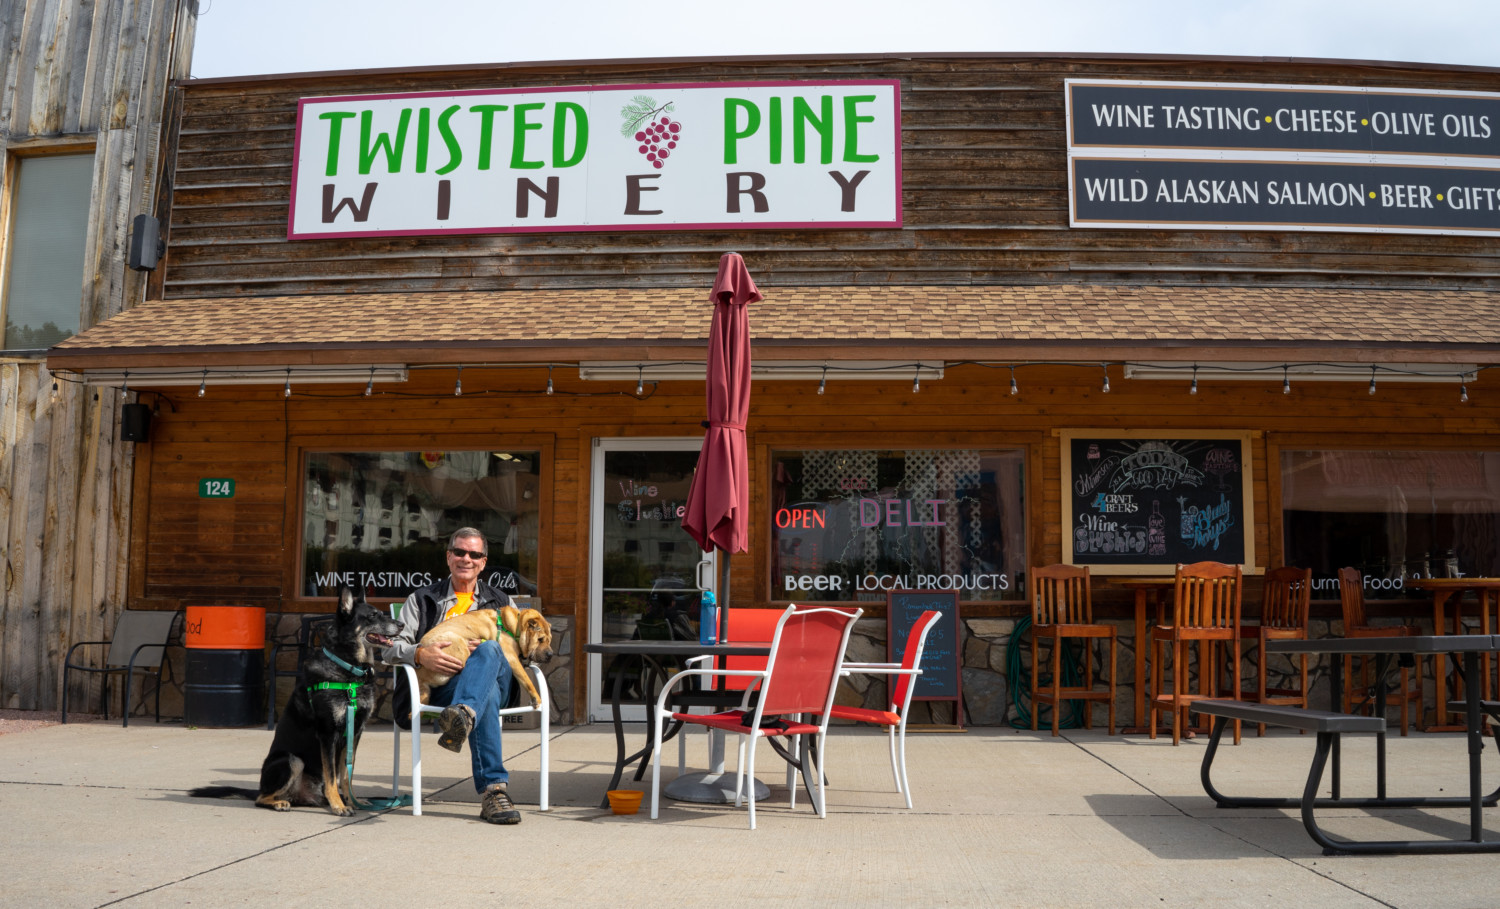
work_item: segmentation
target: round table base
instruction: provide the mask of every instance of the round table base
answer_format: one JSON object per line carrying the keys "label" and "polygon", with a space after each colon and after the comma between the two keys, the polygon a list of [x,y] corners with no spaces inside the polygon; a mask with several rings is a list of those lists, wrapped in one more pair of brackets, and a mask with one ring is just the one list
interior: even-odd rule
{"label": "round table base", "polygon": [[[681,775],[665,785],[663,791],[666,796],[675,800],[710,804],[733,803],[735,795],[735,775],[730,773],[697,772]],[[769,797],[769,787],[755,779],[754,783],[756,800],[761,801]]]}

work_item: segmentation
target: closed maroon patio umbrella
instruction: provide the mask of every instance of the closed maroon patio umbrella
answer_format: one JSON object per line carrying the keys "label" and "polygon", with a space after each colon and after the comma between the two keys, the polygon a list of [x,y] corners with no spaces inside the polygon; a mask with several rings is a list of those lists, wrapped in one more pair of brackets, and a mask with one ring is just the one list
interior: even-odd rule
{"label": "closed maroon patio umbrella", "polygon": [[[714,303],[705,375],[707,412],[706,431],[681,525],[705,552],[716,548],[724,554],[719,566],[719,639],[724,639],[729,603],[729,554],[748,549],[749,525],[749,494],[746,425],[750,403],[751,357],[748,304],[763,299],[739,254],[726,252],[721,258],[710,299]],[[710,771],[680,776],[665,788],[671,798],[697,802],[727,802],[734,799],[734,787],[725,781],[723,734],[710,735]],[[762,782],[752,780],[758,798],[769,791]]]}
{"label": "closed maroon patio umbrella", "polygon": [[722,629],[728,604],[728,554],[748,549],[749,525],[749,492],[746,429],[751,390],[751,348],[747,304],[763,300],[739,253],[723,254],[710,298],[714,304],[706,363],[706,430],[696,470],[692,479],[682,526],[706,552],[716,548],[727,555],[720,566],[719,600]]}

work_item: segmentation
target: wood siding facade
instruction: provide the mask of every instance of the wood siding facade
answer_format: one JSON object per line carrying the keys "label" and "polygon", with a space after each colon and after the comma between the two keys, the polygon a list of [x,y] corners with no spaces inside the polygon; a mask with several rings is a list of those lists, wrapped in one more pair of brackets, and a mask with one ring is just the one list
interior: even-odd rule
{"label": "wood siding facade", "polygon": [[[1369,86],[1500,91],[1500,75],[1491,70],[1217,60],[961,57],[579,64],[249,80],[201,80],[186,86],[174,172],[168,259],[160,292],[167,297],[585,287],[698,286],[725,249],[741,252],[766,286],[1139,283],[1186,285],[1251,283],[1351,287],[1500,287],[1500,248],[1491,238],[1269,231],[1071,230],[1068,223],[1063,79],[1075,77]],[[297,99],[303,96],[617,83],[843,79],[899,79],[901,88],[904,229],[894,230],[567,233],[286,241]]]}
{"label": "wood siding facade", "polygon": [[[160,144],[171,81],[187,75],[195,24],[196,0],[100,0],[18,0],[0,8],[0,55],[3,79],[0,104],[0,261],[8,260],[16,159],[61,152],[93,152],[94,174],[78,320],[84,330],[143,299],[147,279],[124,265],[132,216],[150,211],[159,193]],[[38,356],[0,357],[0,542],[4,581],[0,589],[0,707],[55,710],[60,700],[63,659],[72,643],[107,639],[126,597],[133,446],[118,441],[119,395],[63,382],[53,394],[53,379]],[[89,682],[79,682],[73,698],[87,694]]]}
{"label": "wood siding facade", "polygon": [[[721,252],[740,251],[769,299],[778,287],[1108,285],[1197,289],[1209,285],[1338,289],[1500,290],[1500,243],[1488,237],[1318,232],[1069,229],[1063,79],[1073,77],[1307,84],[1500,91],[1500,72],[1477,69],[1238,59],[915,56],[552,64],[212,80],[183,83],[179,113],[164,140],[171,161],[155,205],[166,223],[168,255],[153,277],[148,297],[230,307],[246,296],[702,287],[706,303],[682,319],[708,324],[707,290]],[[747,230],[526,234],[287,241],[296,103],[303,96],[568,85],[841,78],[900,80],[904,227],[893,230]],[[129,542],[129,605],[168,609],[206,603],[256,604],[287,612],[324,610],[329,602],[300,595],[302,458],[316,450],[542,449],[540,594],[546,613],[572,617],[575,642],[588,639],[591,456],[595,439],[701,437],[702,383],[664,382],[636,397],[634,382],[582,382],[570,362],[553,372],[558,394],[546,396],[547,367],[559,350],[471,353],[457,343],[442,357],[414,364],[409,382],[364,395],[364,383],[296,388],[290,398],[276,385],[161,388],[150,443],[136,446]],[[771,605],[768,473],[772,451],[826,448],[1018,448],[1024,450],[1028,564],[1040,566],[1062,558],[1061,430],[1227,430],[1252,433],[1254,540],[1260,568],[1281,564],[1280,450],[1302,448],[1493,450],[1500,427],[1500,378],[1489,372],[1469,384],[1470,402],[1460,406],[1458,385],[1385,383],[1373,397],[1360,382],[1299,382],[1284,396],[1279,374],[1260,383],[1203,380],[1196,396],[1182,382],[1126,380],[1116,366],[1105,394],[1098,366],[1030,364],[1010,396],[1008,372],[958,364],[914,394],[909,380],[832,382],[821,396],[816,381],[756,381],[748,425],[754,517],[750,552],[732,561],[737,604]],[[576,359],[652,358],[651,340],[622,331],[607,343],[573,345]],[[1193,360],[1193,347],[1149,354],[1082,339],[1077,358]],[[964,618],[1019,617],[1026,604],[964,602]],[[226,475],[239,482],[233,499],[200,499],[197,481]],[[851,359],[892,356],[852,340],[816,354]],[[349,348],[340,362],[389,363],[402,357]],[[574,662],[573,709],[583,708],[583,661]],[[183,350],[171,362],[213,364],[213,352]],[[1124,594],[1101,598],[1101,612],[1125,615]],[[452,394],[454,363],[465,362],[463,397]],[[934,354],[914,344],[898,354],[911,361]]]}

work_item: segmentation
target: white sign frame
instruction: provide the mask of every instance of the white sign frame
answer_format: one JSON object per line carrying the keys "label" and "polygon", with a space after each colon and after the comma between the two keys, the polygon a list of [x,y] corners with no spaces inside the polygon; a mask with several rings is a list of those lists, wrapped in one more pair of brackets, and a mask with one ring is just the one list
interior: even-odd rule
{"label": "white sign frame", "polygon": [[[293,240],[357,237],[641,230],[899,228],[903,225],[899,80],[841,80],[631,84],[308,97],[299,100],[287,238]],[[656,143],[641,119],[655,104],[650,123],[676,127],[652,153],[638,150]],[[678,139],[666,158],[647,159]]]}

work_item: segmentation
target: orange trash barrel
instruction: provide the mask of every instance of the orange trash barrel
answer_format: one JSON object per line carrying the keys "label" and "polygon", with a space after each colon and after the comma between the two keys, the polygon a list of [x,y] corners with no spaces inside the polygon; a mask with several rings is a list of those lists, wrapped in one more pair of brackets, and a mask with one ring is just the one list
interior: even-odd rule
{"label": "orange trash barrel", "polygon": [[184,719],[189,726],[228,727],[259,725],[264,679],[265,611],[263,607],[241,606],[188,606],[186,612],[184,643],[186,650],[186,668],[184,682]]}

